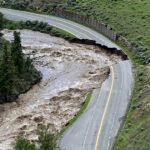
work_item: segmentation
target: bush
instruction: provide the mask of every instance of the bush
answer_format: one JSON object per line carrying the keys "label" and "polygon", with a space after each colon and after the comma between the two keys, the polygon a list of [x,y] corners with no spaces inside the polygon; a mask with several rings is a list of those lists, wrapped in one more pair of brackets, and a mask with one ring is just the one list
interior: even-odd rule
{"label": "bush", "polygon": [[53,133],[52,135],[49,129],[49,128],[48,124],[47,126],[42,125],[38,128],[37,132],[38,136],[38,139],[37,143],[38,147],[34,146],[36,145],[34,144],[28,140],[22,137],[18,137],[16,141],[15,150],[55,150],[56,146],[56,139]]}
{"label": "bush", "polygon": [[38,141],[39,145],[40,143],[40,150],[55,150],[56,144],[56,142],[54,134],[51,134],[50,129],[49,131],[49,126],[44,126],[42,125],[38,130],[38,136],[39,134]]}
{"label": "bush", "polygon": [[30,141],[24,138],[19,137],[16,142],[15,150],[36,150],[36,149],[35,145],[30,142]]}

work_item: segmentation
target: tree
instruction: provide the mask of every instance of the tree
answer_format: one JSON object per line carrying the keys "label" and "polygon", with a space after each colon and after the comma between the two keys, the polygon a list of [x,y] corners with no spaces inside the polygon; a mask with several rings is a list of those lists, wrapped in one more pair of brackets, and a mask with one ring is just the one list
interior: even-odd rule
{"label": "tree", "polygon": [[2,29],[3,25],[3,15],[4,14],[0,13],[0,29]]}
{"label": "tree", "polygon": [[3,51],[3,55],[2,60],[0,64],[0,93],[2,93],[4,98],[4,101],[8,101],[8,97],[11,93],[12,89],[11,91],[15,77],[15,67],[13,65],[11,57],[8,50],[7,43],[4,43]]}
{"label": "tree", "polygon": [[27,71],[27,72],[32,70],[34,67],[32,64],[32,60],[28,57],[27,58],[25,61],[25,71]]}
{"label": "tree", "polygon": [[20,33],[15,31],[14,34],[14,41],[12,43],[11,50],[11,54],[13,61],[18,73],[22,73],[24,70],[24,59],[22,51],[21,41],[20,37]]}

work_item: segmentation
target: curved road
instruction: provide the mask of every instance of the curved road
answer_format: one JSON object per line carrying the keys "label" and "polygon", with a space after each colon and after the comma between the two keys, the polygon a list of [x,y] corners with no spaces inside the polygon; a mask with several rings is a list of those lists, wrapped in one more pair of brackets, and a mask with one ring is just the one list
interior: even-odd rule
{"label": "curved road", "polygon": [[[131,94],[133,81],[132,72],[132,66],[130,61],[123,61],[111,67],[111,72],[109,78],[105,81],[100,89],[94,89],[91,100],[88,106],[85,111],[81,116],[63,135],[61,139],[58,143],[59,149],[64,150],[107,150],[111,149],[113,143],[118,131],[122,120],[126,111],[129,99]],[[0,8],[0,12],[1,12],[9,19],[18,21],[23,20],[23,21],[28,20],[36,20],[46,22],[51,25],[61,28],[73,34],[79,38],[90,39],[94,40],[98,43],[105,45],[109,47],[115,47],[119,50],[121,48],[107,38],[99,33],[91,29],[84,26],[68,20],[52,16],[43,15],[20,11],[8,9]]]}

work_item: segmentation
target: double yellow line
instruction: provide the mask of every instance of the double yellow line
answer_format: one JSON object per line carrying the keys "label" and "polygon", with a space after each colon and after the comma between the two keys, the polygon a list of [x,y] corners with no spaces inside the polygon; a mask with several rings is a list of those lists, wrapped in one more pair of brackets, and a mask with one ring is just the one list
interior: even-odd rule
{"label": "double yellow line", "polygon": [[112,77],[112,81],[110,90],[107,100],[104,110],[101,121],[99,127],[96,139],[96,144],[95,142],[94,150],[98,150],[98,146],[99,140],[102,130],[102,128],[104,121],[107,111],[111,96],[113,88],[114,82],[114,69],[111,65],[110,70],[111,68]]}

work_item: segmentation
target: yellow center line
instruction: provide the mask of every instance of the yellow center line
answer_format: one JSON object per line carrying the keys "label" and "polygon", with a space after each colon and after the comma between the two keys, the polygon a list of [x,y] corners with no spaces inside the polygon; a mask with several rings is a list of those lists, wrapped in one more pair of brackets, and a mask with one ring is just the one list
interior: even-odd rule
{"label": "yellow center line", "polygon": [[104,122],[104,118],[105,118],[108,107],[109,102],[111,97],[113,87],[114,81],[114,70],[112,66],[109,68],[111,68],[112,76],[112,81],[110,91],[108,96],[106,105],[105,106],[101,121],[99,127],[96,139],[96,144],[95,142],[94,150],[97,150],[99,141],[99,137],[100,137],[102,131],[102,127]]}

